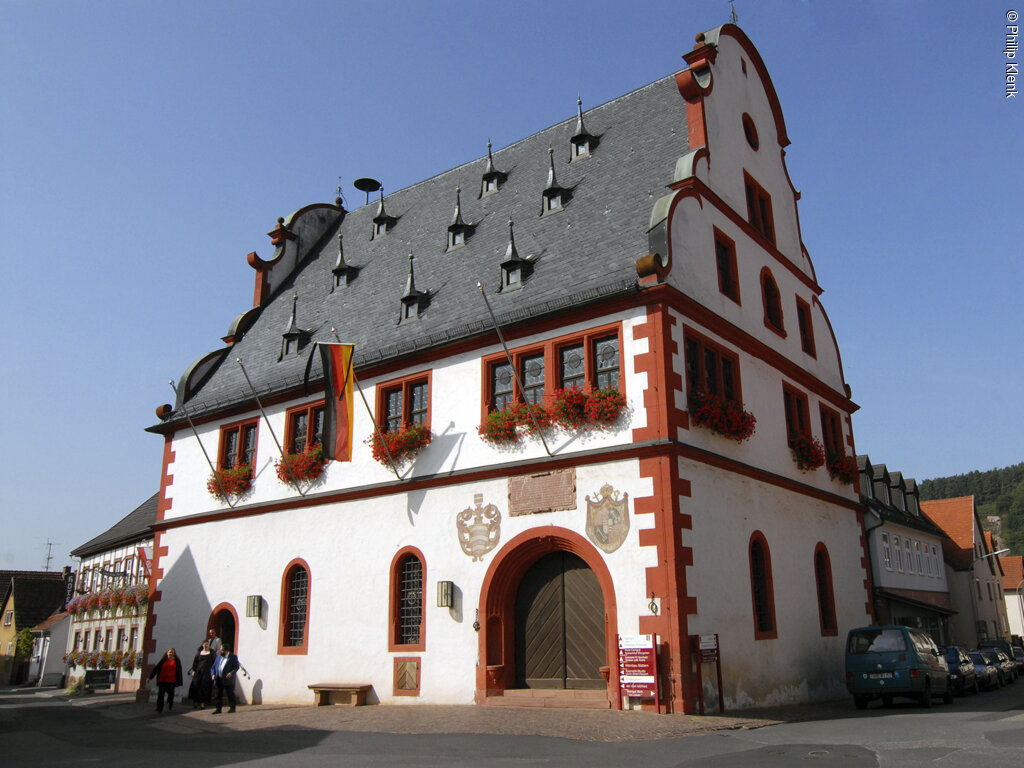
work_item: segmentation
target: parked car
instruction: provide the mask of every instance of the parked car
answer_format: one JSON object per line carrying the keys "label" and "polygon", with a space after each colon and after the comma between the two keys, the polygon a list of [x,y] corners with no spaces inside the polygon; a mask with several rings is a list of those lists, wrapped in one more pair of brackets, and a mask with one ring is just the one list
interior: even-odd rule
{"label": "parked car", "polygon": [[978,641],[978,650],[986,651],[990,649],[997,648],[1001,650],[1012,658],[1013,654],[1011,644],[1004,639],[1000,638],[990,638]]}
{"label": "parked car", "polygon": [[997,658],[997,662],[1003,672],[1005,682],[1009,683],[1016,681],[1017,677],[1016,665],[1013,659],[1000,649],[996,648],[991,648],[987,651],[995,654]]}
{"label": "parked car", "polygon": [[1013,655],[1017,669],[1018,677],[1024,675],[1024,648],[1017,646],[1013,646]]}
{"label": "parked car", "polygon": [[987,690],[994,688],[1000,688],[1008,683],[1002,674],[1002,669],[999,665],[998,661],[992,652],[984,650],[971,650],[971,657],[974,661],[975,670],[980,664],[988,670],[985,674],[988,681]]}
{"label": "parked car", "polygon": [[915,698],[925,707],[931,707],[934,695],[941,695],[946,703],[952,702],[953,694],[947,662],[935,643],[928,634],[899,625],[865,627],[849,630],[846,647],[846,684],[858,709],[865,709],[872,699],[881,699],[884,706],[890,704],[895,696]]}
{"label": "parked car", "polygon": [[954,693],[962,695],[968,691],[979,692],[980,686],[974,663],[964,648],[957,646],[946,646],[941,650],[948,664],[950,681]]}
{"label": "parked car", "polygon": [[993,660],[988,659],[979,651],[971,651],[968,655],[974,663],[978,680],[981,688],[985,690],[991,690],[1002,685],[1001,680],[1000,671]]}

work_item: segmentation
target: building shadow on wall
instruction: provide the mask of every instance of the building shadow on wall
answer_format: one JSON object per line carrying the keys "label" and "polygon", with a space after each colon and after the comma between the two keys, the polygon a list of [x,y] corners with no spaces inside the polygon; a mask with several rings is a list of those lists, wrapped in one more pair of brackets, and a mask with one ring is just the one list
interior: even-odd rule
{"label": "building shadow on wall", "polygon": [[[176,648],[186,670],[184,687],[180,692],[182,697],[186,696],[190,679],[187,673],[196,652],[205,637],[212,614],[217,607],[221,613],[224,603],[231,606],[230,616],[234,638],[224,638],[231,642],[242,666],[236,685],[236,693],[239,703],[262,703],[263,681],[246,667],[245,647],[247,634],[256,633],[266,629],[266,601],[260,598],[261,617],[246,620],[246,595],[216,595],[219,599],[214,603],[203,584],[190,547],[186,547],[159,582],[160,599],[154,606],[154,637],[159,638],[155,651],[147,660],[154,664],[170,646]],[[155,685],[150,684],[151,691],[155,691]],[[222,566],[230,569],[230,562]]]}

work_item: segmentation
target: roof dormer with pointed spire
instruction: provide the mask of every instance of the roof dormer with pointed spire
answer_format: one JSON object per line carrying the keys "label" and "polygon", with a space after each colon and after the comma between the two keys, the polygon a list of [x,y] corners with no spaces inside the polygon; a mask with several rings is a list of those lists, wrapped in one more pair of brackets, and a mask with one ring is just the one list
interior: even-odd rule
{"label": "roof dormer with pointed spire", "polygon": [[561,187],[557,181],[554,160],[554,150],[550,145],[548,149],[549,157],[549,169],[547,177],[547,183],[542,193],[543,201],[541,216],[561,211],[571,196],[571,189]]}
{"label": "roof dormer with pointed spire", "polygon": [[343,248],[343,235],[339,228],[337,240],[337,257],[334,265],[331,269],[333,278],[331,288],[331,293],[337,288],[346,286],[350,283],[358,276],[359,268],[349,264],[345,260]]}
{"label": "roof dormer with pointed spire", "polygon": [[510,217],[508,222],[509,238],[505,254],[505,261],[500,265],[502,273],[501,291],[517,290],[522,287],[523,282],[528,278],[533,268],[532,258],[523,258],[519,256],[514,240],[513,221]]}
{"label": "roof dormer with pointed spire", "polygon": [[297,293],[293,297],[293,305],[288,324],[282,336],[281,351],[278,360],[298,354],[307,346],[313,331],[299,327],[297,320]]}
{"label": "roof dormer with pointed spire", "polygon": [[377,211],[372,220],[373,224],[371,239],[384,236],[389,230],[393,228],[398,219],[388,214],[385,209],[383,187],[379,190],[380,195],[378,207]]}
{"label": "roof dormer with pointed spire", "polygon": [[402,306],[402,312],[399,320],[399,324],[409,321],[416,320],[429,304],[431,293],[418,290],[415,285],[414,268],[414,256],[411,252],[408,256],[409,262],[409,269],[407,283],[405,292],[401,298]]}
{"label": "roof dormer with pointed spire", "polygon": [[507,178],[507,174],[496,169],[492,154],[492,143],[488,140],[487,148],[488,146],[487,158],[484,172],[481,178],[481,198],[498,192],[501,186]]}
{"label": "roof dormer with pointed spire", "polygon": [[585,128],[582,107],[582,100],[577,98],[578,116],[576,127],[573,135],[570,140],[572,147],[570,162],[574,162],[580,160],[590,157],[599,142],[599,137],[588,132]]}
{"label": "roof dormer with pointed spire", "polygon": [[456,189],[456,204],[451,223],[448,227],[447,247],[448,251],[464,246],[471,235],[475,226],[466,222],[463,218],[461,210],[461,190],[458,186]]}

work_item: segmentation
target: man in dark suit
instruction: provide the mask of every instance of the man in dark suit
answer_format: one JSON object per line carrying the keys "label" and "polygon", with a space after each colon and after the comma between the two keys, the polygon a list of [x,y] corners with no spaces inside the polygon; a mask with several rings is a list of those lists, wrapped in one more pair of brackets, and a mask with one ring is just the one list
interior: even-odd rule
{"label": "man in dark suit", "polygon": [[228,713],[234,713],[236,709],[235,680],[236,674],[240,666],[237,656],[232,653],[230,646],[224,645],[221,649],[220,654],[214,663],[211,673],[217,688],[217,694],[216,707],[212,714],[221,714],[224,694],[226,693],[229,707]]}

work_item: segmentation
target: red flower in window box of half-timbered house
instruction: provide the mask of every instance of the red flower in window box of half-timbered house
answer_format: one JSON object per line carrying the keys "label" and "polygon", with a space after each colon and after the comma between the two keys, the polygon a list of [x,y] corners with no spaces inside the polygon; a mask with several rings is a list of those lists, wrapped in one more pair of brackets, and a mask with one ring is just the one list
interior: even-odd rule
{"label": "red flower in window box of half-timbered house", "polygon": [[111,611],[114,607],[114,590],[109,589],[100,593],[98,597],[100,609],[104,611]]}
{"label": "red flower in window box of half-timbered house", "polygon": [[101,606],[100,595],[98,592],[91,592],[86,597],[86,610],[99,610]]}
{"label": "red flower in window box of half-timbered house", "polygon": [[821,442],[811,435],[803,433],[790,438],[789,444],[794,460],[801,471],[807,471],[819,468],[825,464],[825,450]]}
{"label": "red flower in window box of half-timbered house", "polygon": [[616,422],[626,405],[626,399],[618,389],[599,389],[591,392],[588,397],[585,408],[585,414],[588,424],[599,427],[607,427]]}
{"label": "red flower in window box of half-timbered house", "polygon": [[690,417],[694,424],[708,429],[728,438],[741,442],[748,439],[755,433],[757,418],[751,413],[744,410],[741,404],[717,394],[696,388],[691,394],[689,400],[689,409]]}
{"label": "red flower in window box of half-timbered house", "polygon": [[389,459],[396,464],[401,464],[413,458],[416,453],[431,442],[432,435],[428,427],[422,424],[408,424],[397,430],[379,433],[375,431],[365,442],[370,445],[373,458],[381,464],[388,465]]}
{"label": "red flower in window box of half-timbered house", "polygon": [[283,483],[293,485],[300,482],[314,482],[322,476],[327,462],[324,457],[322,447],[318,442],[302,453],[292,454],[287,454],[275,462],[275,468],[278,479]]}
{"label": "red flower in window box of half-timbered house", "polygon": [[230,498],[243,495],[250,490],[252,483],[252,469],[248,466],[242,466],[237,468],[225,469],[218,469],[207,479],[207,489],[211,496],[221,501],[226,501]]}
{"label": "red flower in window box of half-timbered house", "polygon": [[855,457],[844,454],[832,454],[827,457],[826,464],[830,477],[844,484],[854,484],[858,477],[859,471]]}
{"label": "red flower in window box of half-timbered house", "polygon": [[125,672],[129,674],[133,673],[141,660],[141,656],[136,650],[132,650],[124,652],[119,661],[121,669]]}

